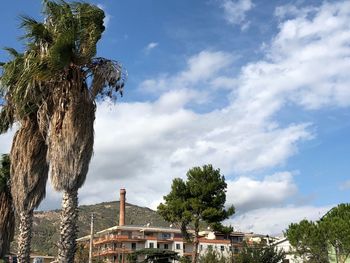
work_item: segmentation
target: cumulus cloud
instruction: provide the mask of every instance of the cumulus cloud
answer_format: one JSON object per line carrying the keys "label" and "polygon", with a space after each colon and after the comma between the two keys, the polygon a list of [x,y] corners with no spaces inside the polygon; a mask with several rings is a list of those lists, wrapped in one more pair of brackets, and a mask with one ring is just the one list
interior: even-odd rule
{"label": "cumulus cloud", "polygon": [[299,206],[299,207],[291,205],[292,206],[286,206],[260,209],[252,210],[246,213],[238,215],[232,219],[226,221],[225,223],[233,225],[237,230],[246,232],[250,232],[273,235],[281,235],[282,231],[286,230],[291,223],[295,223],[299,222],[304,219],[311,220],[317,220],[321,218],[324,214],[332,208],[332,206],[322,206],[318,207],[312,206]]}
{"label": "cumulus cloud", "polygon": [[249,26],[250,22],[246,20],[246,13],[251,10],[254,6],[253,2],[250,0],[222,0],[221,2],[221,6],[224,10],[224,12],[225,18],[227,22],[233,25],[238,25],[240,26],[242,30],[246,30]]}
{"label": "cumulus cloud", "polygon": [[188,58],[186,62],[186,68],[183,70],[173,75],[166,74],[162,74],[158,77],[144,80],[140,85],[140,89],[144,91],[157,93],[177,89],[192,88],[199,84],[199,83],[203,83],[211,79],[214,80],[216,75],[220,72],[225,69],[234,62],[234,56],[228,52],[204,50]]}
{"label": "cumulus cloud", "polygon": [[[280,123],[276,117],[285,106],[292,105],[307,110],[316,110],[331,107],[346,107],[350,105],[349,73],[350,3],[341,2],[333,4],[326,3],[304,16],[305,10],[286,20],[281,19],[279,31],[265,50],[266,55],[263,59],[246,64],[237,75],[233,75],[234,55],[226,51],[204,50],[187,58],[184,69],[174,73],[163,73],[140,83],[140,90],[160,94],[154,101],[119,103],[115,105],[107,101],[99,102],[95,126],[95,151],[86,183],[80,191],[80,201],[84,204],[117,199],[119,188],[126,187],[128,202],[155,208],[169,190],[173,177],[183,177],[190,167],[211,163],[216,167],[220,167],[228,182],[228,198],[240,211],[234,221],[245,229],[265,233],[280,232],[290,222],[305,217],[311,218],[329,208],[287,206],[291,198],[299,193],[291,172],[286,171],[264,176],[267,169],[279,170],[290,157],[298,153],[298,144],[316,137],[317,123]],[[195,104],[210,106],[217,96],[226,103],[204,111],[196,110]],[[9,139],[0,135],[0,147],[9,147]],[[59,200],[49,192],[49,200]]]}
{"label": "cumulus cloud", "polygon": [[234,205],[237,211],[241,213],[260,208],[271,207],[282,204],[297,193],[297,187],[294,183],[292,174],[289,172],[282,172],[267,176],[260,180],[242,176],[234,180],[227,180],[228,187],[227,190],[227,203]]}

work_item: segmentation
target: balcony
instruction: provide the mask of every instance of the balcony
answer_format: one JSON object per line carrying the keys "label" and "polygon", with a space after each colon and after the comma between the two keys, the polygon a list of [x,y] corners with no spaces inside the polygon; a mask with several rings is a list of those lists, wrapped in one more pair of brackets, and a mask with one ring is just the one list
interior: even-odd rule
{"label": "balcony", "polygon": [[108,256],[120,254],[128,254],[134,252],[130,249],[124,248],[105,248],[107,249],[103,249],[97,252],[95,252],[93,253],[93,257],[104,256]]}
{"label": "balcony", "polygon": [[107,235],[103,237],[101,237],[99,238],[94,240],[94,245],[98,245],[107,243],[116,242],[133,242],[144,241],[145,239],[141,236],[132,236],[130,237],[126,235]]}

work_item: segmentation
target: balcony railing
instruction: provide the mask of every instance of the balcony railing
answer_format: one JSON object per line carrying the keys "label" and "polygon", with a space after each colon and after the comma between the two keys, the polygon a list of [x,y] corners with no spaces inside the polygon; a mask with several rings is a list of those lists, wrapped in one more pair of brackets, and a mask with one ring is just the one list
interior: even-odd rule
{"label": "balcony railing", "polygon": [[93,257],[104,256],[120,254],[128,254],[134,252],[130,249],[126,248],[105,248],[107,249],[102,249],[99,251],[93,253]]}

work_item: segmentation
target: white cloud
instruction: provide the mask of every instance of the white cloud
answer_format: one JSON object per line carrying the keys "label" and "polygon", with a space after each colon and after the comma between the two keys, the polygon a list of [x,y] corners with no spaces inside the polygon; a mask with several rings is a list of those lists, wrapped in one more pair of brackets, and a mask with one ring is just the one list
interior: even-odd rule
{"label": "white cloud", "polygon": [[159,45],[157,42],[150,42],[144,49],[145,53],[148,54],[148,53]]}
{"label": "white cloud", "polygon": [[246,20],[246,13],[251,10],[254,6],[253,2],[250,0],[221,0],[221,6],[224,10],[224,12],[225,18],[227,22],[233,25],[238,25],[240,26],[242,30],[246,30],[249,26],[250,22]]}
{"label": "white cloud", "polygon": [[175,89],[194,88],[197,84],[206,82],[211,79],[213,80],[218,73],[225,69],[233,63],[235,57],[231,54],[226,52],[219,51],[215,51],[203,50],[197,54],[192,56],[187,60],[185,69],[172,76],[167,75],[169,74],[164,74],[152,79],[148,79],[144,81],[140,84],[140,89],[149,92],[153,92],[157,93]]}
{"label": "white cloud", "polygon": [[237,216],[232,219],[226,221],[225,223],[233,225],[238,230],[246,232],[250,232],[273,235],[278,235],[282,234],[282,231],[286,230],[291,223],[295,223],[299,222],[304,219],[311,220],[317,220],[321,218],[326,212],[332,208],[332,206],[322,206],[318,207],[312,206],[302,206],[298,207],[294,206],[284,206],[282,207],[266,208],[253,210],[243,214]]}
{"label": "white cloud", "polygon": [[339,186],[339,190],[344,191],[346,191],[350,189],[350,180],[349,180],[342,182]]}
{"label": "white cloud", "polygon": [[[204,50],[188,58],[183,70],[173,74],[167,73],[145,80],[139,87],[145,91],[161,95],[154,101],[121,103],[116,105],[105,102],[100,102],[97,109],[95,151],[86,184],[80,191],[80,199],[83,204],[117,199],[119,188],[126,187],[128,192],[127,197],[129,202],[154,208],[170,189],[171,182],[174,177],[184,177],[187,170],[194,166],[211,163],[225,174],[229,185],[228,198],[245,214],[238,214],[236,220],[242,227],[259,232],[279,232],[292,221],[317,216],[327,208],[285,206],[298,191],[290,172],[277,173],[267,177],[261,175],[269,168],[280,169],[289,158],[297,153],[299,144],[316,136],[312,131],[317,127],[317,123],[279,123],[276,116],[286,105],[311,110],[323,109],[329,107],[345,107],[350,105],[350,77],[348,73],[350,48],[350,2],[325,4],[305,17],[304,12],[295,13],[293,18],[280,22],[279,31],[266,49],[266,57],[262,60],[249,63],[242,68],[238,76],[232,75],[235,56],[229,52]],[[203,113],[188,106],[194,104],[210,105],[217,95],[222,97],[221,88],[229,92],[226,104]],[[0,139],[0,147],[9,148],[10,140],[2,135]],[[49,191],[48,203],[56,199]],[[238,174],[245,174],[240,177],[234,178]]]}
{"label": "white cloud", "polygon": [[97,7],[103,10],[105,14],[105,17],[103,23],[104,21],[104,26],[107,28],[108,27],[110,22],[112,18],[112,15],[108,13],[106,7],[102,4],[97,4]]}
{"label": "white cloud", "polygon": [[16,129],[14,126],[13,129],[8,132],[8,133],[0,135],[0,154],[5,154],[10,152],[12,141],[12,139],[16,130]]}
{"label": "white cloud", "polygon": [[288,172],[281,172],[266,177],[261,180],[254,179],[247,177],[240,177],[235,180],[227,180],[228,187],[227,190],[227,203],[235,206],[237,211],[241,212],[262,208],[271,207],[282,204],[297,193],[297,187],[294,182],[292,174]]}

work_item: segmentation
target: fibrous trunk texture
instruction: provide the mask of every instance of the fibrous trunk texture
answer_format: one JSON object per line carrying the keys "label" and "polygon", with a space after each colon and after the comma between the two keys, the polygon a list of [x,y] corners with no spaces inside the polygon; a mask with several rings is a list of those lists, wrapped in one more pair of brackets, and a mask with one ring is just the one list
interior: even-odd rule
{"label": "fibrous trunk texture", "polygon": [[18,263],[29,263],[30,261],[30,247],[32,234],[32,230],[33,210],[25,212],[27,211],[19,213],[19,224],[18,245],[18,250],[17,254],[18,258]]}
{"label": "fibrous trunk texture", "polygon": [[55,189],[61,191],[75,190],[81,187],[85,180],[93,150],[94,133],[93,126],[95,115],[95,105],[87,89],[83,80],[79,69],[71,69],[67,77],[70,80],[64,80],[57,88],[53,96],[53,114],[51,119],[48,137],[49,147],[48,155],[50,162],[50,168],[51,180]]}
{"label": "fibrous trunk texture", "polygon": [[42,200],[45,196],[45,191],[48,174],[48,164],[46,160],[47,151],[47,147],[43,136],[39,130],[38,125],[35,120],[29,118],[22,122],[21,127],[14,137],[10,155],[11,163],[11,192],[15,208],[18,214],[19,212],[32,210],[37,208]]}
{"label": "fibrous trunk texture", "polygon": [[11,193],[15,210],[20,217],[20,234],[18,237],[19,250],[18,255],[20,263],[25,263],[29,262],[29,258],[31,237],[31,233],[33,210],[38,207],[40,203],[45,196],[45,191],[48,174],[48,164],[46,160],[47,148],[43,135],[40,131],[35,116],[27,116],[21,123],[21,127],[14,137],[10,155],[11,163]]}
{"label": "fibrous trunk texture", "polygon": [[60,240],[58,246],[58,263],[74,263],[74,257],[76,250],[77,227],[78,211],[78,194],[76,190],[74,191],[64,191],[63,195],[62,204],[61,220],[60,233]]}
{"label": "fibrous trunk texture", "polygon": [[10,242],[12,241],[14,233],[15,223],[15,218],[11,197],[9,192],[5,191],[4,191],[0,193],[0,258],[2,258],[7,254],[9,253],[10,246]]}

